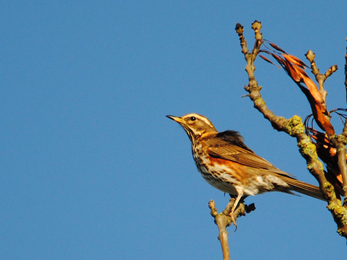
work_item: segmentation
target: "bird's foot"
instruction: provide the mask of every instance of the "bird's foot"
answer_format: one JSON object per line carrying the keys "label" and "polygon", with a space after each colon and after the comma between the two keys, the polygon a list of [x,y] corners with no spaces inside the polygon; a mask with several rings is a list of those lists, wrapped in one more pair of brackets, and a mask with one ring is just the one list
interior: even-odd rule
{"label": "bird's foot", "polygon": [[237,225],[236,220],[234,216],[234,212],[232,211],[230,214],[231,222],[234,224],[235,228],[234,232],[236,232],[237,228]]}

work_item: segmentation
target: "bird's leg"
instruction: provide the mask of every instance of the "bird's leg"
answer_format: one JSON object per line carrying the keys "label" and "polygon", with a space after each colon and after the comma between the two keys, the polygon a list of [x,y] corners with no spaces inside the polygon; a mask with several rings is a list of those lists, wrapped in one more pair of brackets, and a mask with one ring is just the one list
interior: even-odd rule
{"label": "bird's leg", "polygon": [[238,194],[236,198],[233,206],[230,213],[231,220],[236,227],[237,230],[236,218],[235,220],[234,214],[233,214],[241,198],[242,198],[244,189],[241,190],[243,191],[238,191]]}

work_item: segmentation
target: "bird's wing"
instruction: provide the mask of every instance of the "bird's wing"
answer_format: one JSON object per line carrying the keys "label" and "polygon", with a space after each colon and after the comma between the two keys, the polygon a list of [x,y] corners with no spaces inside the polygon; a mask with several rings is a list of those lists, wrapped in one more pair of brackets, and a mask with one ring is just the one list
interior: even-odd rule
{"label": "bird's wing", "polygon": [[208,147],[208,152],[210,156],[236,162],[242,165],[258,169],[262,169],[271,171],[285,176],[292,177],[291,175],[282,171],[276,167],[266,160],[256,154],[249,148],[244,144],[241,136],[237,132],[231,131],[227,131],[219,133],[214,137],[210,138],[205,141]]}

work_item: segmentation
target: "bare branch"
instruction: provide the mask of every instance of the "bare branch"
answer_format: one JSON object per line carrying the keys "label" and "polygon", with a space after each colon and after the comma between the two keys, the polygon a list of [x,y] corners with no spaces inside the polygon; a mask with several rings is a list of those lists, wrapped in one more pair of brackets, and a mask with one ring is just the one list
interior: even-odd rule
{"label": "bare branch", "polygon": [[325,74],[325,79],[326,79],[332,75],[332,74],[338,70],[338,66],[336,65],[332,65],[327,71]]}
{"label": "bare branch", "polygon": [[324,106],[326,109],[326,102],[327,92],[324,88],[324,83],[328,77],[332,75],[338,69],[337,65],[334,65],[329,68],[325,74],[320,74],[315,62],[315,55],[310,49],[306,54],[306,58],[310,61],[311,65],[312,72],[315,76],[317,83],[318,81],[319,87],[319,91],[321,94],[323,98]]}
{"label": "bare branch", "polygon": [[[345,80],[344,85],[345,83],[346,97],[346,103],[347,101],[347,46],[346,44],[346,48],[345,63]],[[347,42],[347,37],[346,40]]]}
{"label": "bare branch", "polygon": [[338,135],[337,138],[337,150],[338,164],[343,181],[343,185],[344,197],[347,197],[347,180],[346,161],[346,145],[344,141],[347,141],[345,140],[341,140],[342,137],[343,139],[343,135]]}
{"label": "bare branch", "polygon": [[[243,46],[247,46],[247,42],[243,36],[243,27],[238,23],[237,29],[242,27],[242,31],[237,30],[239,36],[243,54],[244,54],[247,64],[245,69],[249,78],[249,82],[245,89],[249,93],[248,95],[253,102],[255,108],[261,112],[265,118],[269,120],[272,126],[278,131],[282,131],[296,138],[300,153],[306,159],[307,167],[312,175],[317,179],[329,203],[327,207],[331,212],[338,227],[338,233],[347,239],[347,209],[345,206],[347,203],[346,196],[342,207],[340,198],[336,196],[334,187],[326,178],[322,163],[318,158],[317,152],[315,144],[311,141],[309,136],[305,134],[305,128],[299,116],[294,116],[290,119],[286,119],[275,115],[267,106],[260,93],[261,88],[256,81],[254,73],[255,69],[254,62],[259,51],[260,46],[262,42],[262,36],[260,32],[261,25],[257,21],[251,24],[256,36],[254,48],[251,53],[245,51]],[[319,91],[322,98],[323,104],[318,100],[309,100],[312,108],[316,110],[318,106],[320,111],[327,112],[325,101],[327,94],[324,88],[324,82],[333,72],[337,70],[337,66],[333,66],[324,74],[320,74],[314,60],[315,56],[313,52],[309,51],[306,56],[311,63],[311,69],[319,84]],[[347,125],[345,125],[344,132],[346,135],[341,135],[335,138],[336,147],[339,147],[338,156],[339,167],[343,174],[346,174],[346,154]],[[326,119],[321,117],[316,120],[318,124],[325,122],[319,126],[329,133],[329,141],[334,138],[334,130],[330,122],[329,113],[323,114]],[[301,66],[297,58],[282,51],[285,59],[278,59],[278,56],[273,55],[280,63],[282,67],[287,65],[288,57],[296,66]],[[306,85],[312,88],[309,90],[301,87],[306,96],[309,97],[308,92],[315,90],[303,71],[298,69],[300,78],[303,74],[302,80],[307,80]],[[300,86],[302,79],[295,77],[299,74],[291,74],[292,71],[296,72],[294,67],[289,63],[287,69],[292,78]],[[347,89],[347,54],[346,57],[346,68],[345,66],[346,80],[345,84]],[[275,50],[282,50],[279,47]],[[346,175],[342,177],[347,179]],[[346,181],[344,181],[344,189],[345,185]]]}
{"label": "bare branch", "polygon": [[[214,219],[215,223],[218,227],[219,231],[219,235],[218,238],[221,244],[223,255],[223,260],[230,260],[230,251],[228,243],[228,233],[226,230],[227,227],[231,225],[232,221],[230,214],[233,206],[235,202],[235,198],[231,198],[228,203],[226,207],[222,212],[218,214],[217,208],[215,207],[215,203],[212,199],[208,205],[211,210],[210,214]],[[254,210],[255,210],[254,204],[246,205],[242,202],[240,202],[237,208],[233,213],[234,219],[236,219],[241,216],[244,216]]]}

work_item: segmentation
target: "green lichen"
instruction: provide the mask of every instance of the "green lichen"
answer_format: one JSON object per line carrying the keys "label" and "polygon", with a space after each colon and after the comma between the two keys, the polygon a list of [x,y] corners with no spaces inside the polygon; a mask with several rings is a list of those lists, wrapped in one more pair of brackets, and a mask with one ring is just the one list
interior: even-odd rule
{"label": "green lichen", "polygon": [[264,98],[259,97],[261,98],[256,98],[258,99],[254,100],[254,102],[257,106],[261,106],[266,104],[264,100],[262,99]]}
{"label": "green lichen", "polygon": [[336,136],[337,142],[341,142],[346,145],[347,143],[347,137],[342,134],[340,135],[338,135]]}
{"label": "green lichen", "polygon": [[300,116],[294,115],[291,119],[287,120],[286,128],[289,135],[293,136],[301,134],[304,134],[305,130],[305,128],[302,122],[302,120]]}
{"label": "green lichen", "polygon": [[305,157],[307,156],[311,158],[312,160],[316,161],[318,160],[318,156],[316,150],[316,146],[311,142],[309,138],[304,138],[304,139],[299,140],[297,144],[299,148],[301,154],[305,156]]}

